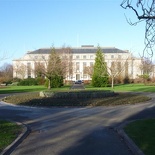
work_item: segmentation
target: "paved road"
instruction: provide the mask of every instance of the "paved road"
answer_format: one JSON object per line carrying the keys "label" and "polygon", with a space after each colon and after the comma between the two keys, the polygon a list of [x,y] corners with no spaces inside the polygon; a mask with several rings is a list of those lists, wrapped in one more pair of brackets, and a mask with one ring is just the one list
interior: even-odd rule
{"label": "paved road", "polygon": [[83,82],[82,84],[73,84],[71,88],[72,89],[82,89],[80,90],[85,89]]}
{"label": "paved road", "polygon": [[[12,152],[12,155],[132,155],[132,154],[123,141],[117,134],[113,129],[115,127],[128,120],[132,120],[136,119],[145,118],[155,117],[155,113],[154,112],[155,108],[154,99],[153,100],[146,103],[134,105],[118,106],[114,107],[76,108],[42,108],[24,107],[8,105],[1,102],[0,105],[0,118],[5,119],[10,119],[15,121],[19,121],[26,124],[30,127],[32,131],[28,137]],[[154,94],[147,94],[153,97],[154,98]]]}

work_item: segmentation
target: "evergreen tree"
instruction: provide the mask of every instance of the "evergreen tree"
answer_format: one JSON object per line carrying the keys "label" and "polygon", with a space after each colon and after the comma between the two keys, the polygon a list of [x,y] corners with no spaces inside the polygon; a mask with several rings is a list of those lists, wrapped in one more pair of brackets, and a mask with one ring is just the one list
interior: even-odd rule
{"label": "evergreen tree", "polygon": [[107,86],[108,82],[108,76],[106,64],[104,58],[104,56],[102,52],[102,50],[98,45],[98,48],[96,52],[96,56],[95,60],[94,69],[92,77],[92,85],[95,87],[103,87]]}

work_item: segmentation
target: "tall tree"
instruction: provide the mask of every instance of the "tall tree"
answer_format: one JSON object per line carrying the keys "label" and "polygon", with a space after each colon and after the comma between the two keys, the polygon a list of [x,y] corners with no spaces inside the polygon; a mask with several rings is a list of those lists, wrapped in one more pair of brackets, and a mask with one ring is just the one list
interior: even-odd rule
{"label": "tall tree", "polygon": [[73,56],[72,51],[70,47],[66,47],[64,46],[58,50],[56,51],[58,52],[61,59],[61,65],[63,73],[63,78],[66,79],[70,77],[70,79],[73,75]]}
{"label": "tall tree", "polygon": [[134,12],[138,19],[138,21],[132,22],[129,19],[128,21],[131,25],[135,25],[140,22],[143,21],[147,22],[146,23],[145,30],[145,47],[143,55],[145,57],[152,57],[153,55],[153,48],[155,44],[155,0],[139,0],[135,1],[129,0],[123,0],[121,4],[121,7],[125,9],[130,9]]}
{"label": "tall tree", "polygon": [[35,67],[34,72],[36,76],[42,75],[46,77],[48,80],[48,86],[49,90],[51,87],[60,87],[63,83],[63,79],[72,75],[73,74],[72,63],[72,52],[70,48],[68,47],[63,47],[60,49],[55,49],[53,46],[51,49],[51,53],[49,54],[48,59],[44,56],[40,57],[43,59],[35,60],[34,59],[35,63]]}
{"label": "tall tree", "polygon": [[96,87],[102,87],[107,86],[108,82],[108,76],[106,63],[104,59],[104,55],[101,48],[98,46],[98,48],[96,52],[96,55],[94,67],[92,78],[92,85]]}
{"label": "tall tree", "polygon": [[[48,64],[47,68],[47,72],[46,77],[48,78],[49,82],[48,88],[52,87],[51,86],[51,84],[52,80],[56,82],[57,81],[55,81],[56,79],[60,79],[63,78],[63,69],[62,65],[61,60],[58,54],[53,47],[51,53],[49,56]],[[58,81],[57,82],[59,82],[62,80]]]}

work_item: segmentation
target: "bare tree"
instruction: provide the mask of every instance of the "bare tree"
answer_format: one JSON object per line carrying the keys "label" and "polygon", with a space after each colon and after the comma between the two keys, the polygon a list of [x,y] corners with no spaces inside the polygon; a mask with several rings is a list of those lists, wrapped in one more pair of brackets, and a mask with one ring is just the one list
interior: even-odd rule
{"label": "bare tree", "polygon": [[14,73],[14,77],[18,77],[22,79],[24,79],[26,75],[27,67],[26,65],[20,62],[16,62],[18,63],[14,64],[13,69]]}
{"label": "bare tree", "polygon": [[10,82],[13,78],[13,68],[11,64],[9,64],[5,63],[0,69],[0,83],[6,82],[4,83],[6,83]]}
{"label": "bare tree", "polygon": [[111,81],[111,87],[114,88],[114,81],[116,77],[124,73],[124,77],[128,77],[128,64],[129,66],[128,62],[129,58],[127,58],[123,60],[119,58],[114,59],[111,63],[111,66],[108,66],[107,64],[107,70],[109,77],[110,75]]}
{"label": "bare tree", "polygon": [[89,65],[91,66],[86,66],[84,69],[84,73],[88,74],[91,78],[93,74],[93,69],[94,69],[93,65]]}
{"label": "bare tree", "polygon": [[141,71],[141,75],[138,75],[138,77],[142,78],[145,85],[146,83],[146,81],[150,78],[152,73],[153,73],[154,69],[154,65],[153,65],[152,61],[146,58],[145,59],[141,59],[141,65],[140,63],[139,68]]}
{"label": "bare tree", "polygon": [[60,49],[56,51],[58,52],[61,59],[61,65],[63,73],[63,77],[65,78],[72,77],[73,75],[73,56],[72,51],[70,47],[66,47],[64,46]]}
{"label": "bare tree", "polygon": [[42,57],[42,58],[41,62],[39,59],[38,61],[34,60],[35,62],[35,68],[34,70],[35,74],[43,75],[47,78],[49,82],[48,83],[48,89],[52,88],[51,87],[52,76],[57,75],[58,77],[62,77],[64,80],[67,76],[71,76],[73,74],[72,63],[72,53],[71,49],[67,47],[67,48],[64,47],[60,49],[55,49],[53,46],[51,49],[51,52],[47,60],[45,57]]}
{"label": "bare tree", "polygon": [[139,0],[135,1],[129,0],[123,0],[121,4],[121,7],[125,9],[130,9],[134,12],[138,19],[138,21],[134,22],[132,22],[129,18],[128,22],[132,25],[135,25],[140,22],[143,21],[147,22],[146,23],[145,30],[145,49],[143,51],[143,56],[146,57],[146,56],[150,58],[151,57],[152,59],[153,55],[153,50],[155,43],[155,0]]}
{"label": "bare tree", "polygon": [[141,71],[142,76],[143,74],[147,74],[150,75],[151,74],[153,70],[153,66],[154,66],[152,62],[148,59],[146,58],[147,59],[143,59],[142,58],[141,63],[139,67]]}

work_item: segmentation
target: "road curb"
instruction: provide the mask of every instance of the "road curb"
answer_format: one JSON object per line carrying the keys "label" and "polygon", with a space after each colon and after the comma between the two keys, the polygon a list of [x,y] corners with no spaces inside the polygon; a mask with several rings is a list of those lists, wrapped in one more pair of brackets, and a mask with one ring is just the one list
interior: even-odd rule
{"label": "road curb", "polygon": [[115,130],[124,141],[134,155],[145,155],[138,147],[132,140],[132,139],[128,137],[126,133],[124,132],[123,128],[127,125],[132,122],[136,121],[138,120],[133,120],[135,121],[128,121],[115,128]]}
{"label": "road curb", "polygon": [[19,122],[14,122],[17,124],[22,126],[23,128],[22,133],[19,135],[18,136],[14,141],[1,152],[0,155],[10,155],[17,146],[30,134],[31,130],[28,126],[24,124]]}

